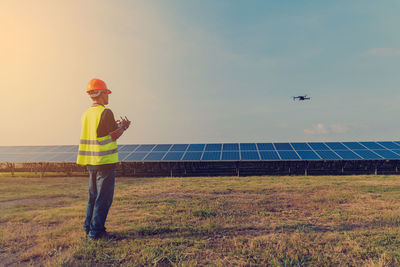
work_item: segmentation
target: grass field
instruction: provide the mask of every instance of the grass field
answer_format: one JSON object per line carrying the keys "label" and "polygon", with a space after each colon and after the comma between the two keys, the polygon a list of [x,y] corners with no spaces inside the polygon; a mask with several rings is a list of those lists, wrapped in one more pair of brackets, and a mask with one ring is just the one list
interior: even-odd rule
{"label": "grass field", "polygon": [[400,266],[400,176],[271,177],[161,178],[117,178],[115,195],[106,226],[108,231],[115,234],[116,238],[109,240],[87,241],[82,228],[87,198],[88,177],[50,177],[46,178],[10,177],[2,175],[0,179],[0,266],[20,266],[32,264],[36,266],[144,266],[186,266],[201,265],[224,266],[228,265],[245,266],[259,265],[286,266]]}

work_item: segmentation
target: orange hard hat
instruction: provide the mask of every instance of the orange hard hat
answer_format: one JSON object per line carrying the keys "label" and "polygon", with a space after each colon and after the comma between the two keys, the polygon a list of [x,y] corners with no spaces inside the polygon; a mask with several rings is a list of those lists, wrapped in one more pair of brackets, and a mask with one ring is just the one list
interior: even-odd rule
{"label": "orange hard hat", "polygon": [[86,91],[89,94],[91,94],[91,91],[104,90],[108,91],[107,92],[107,94],[111,94],[111,91],[107,88],[106,84],[103,80],[95,78],[94,77],[88,84]]}

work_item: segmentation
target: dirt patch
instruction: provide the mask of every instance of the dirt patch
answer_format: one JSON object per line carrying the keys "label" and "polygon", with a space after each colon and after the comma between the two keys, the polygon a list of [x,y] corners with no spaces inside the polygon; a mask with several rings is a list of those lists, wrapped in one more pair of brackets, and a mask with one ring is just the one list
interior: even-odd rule
{"label": "dirt patch", "polygon": [[39,224],[12,222],[5,223],[1,223],[0,226],[4,232],[10,233],[5,238],[6,243],[3,243],[0,247],[0,266],[41,266],[44,259],[38,256],[27,259],[22,259],[23,254],[37,246],[39,241],[38,237],[43,233],[47,233],[57,227],[60,223],[49,223]]}
{"label": "dirt patch", "polygon": [[[10,254],[5,251],[0,251],[0,264],[1,266],[24,266],[23,262],[22,265],[21,264],[20,262],[17,262],[17,256],[13,254]],[[25,264],[25,266],[30,266],[27,264]]]}
{"label": "dirt patch", "polygon": [[199,198],[198,193],[190,193],[172,192],[165,192],[157,194],[152,194],[152,198],[157,199],[197,199]]}
{"label": "dirt patch", "polygon": [[157,194],[153,194],[150,196],[154,199],[181,199],[185,200],[192,199],[192,200],[205,199],[205,198],[213,200],[214,199],[221,199],[228,198],[237,200],[239,199],[241,200],[252,201],[256,199],[260,199],[260,194],[255,194],[257,193],[252,194],[240,192],[222,191],[217,191],[213,192],[164,192]]}
{"label": "dirt patch", "polygon": [[18,199],[10,200],[0,201],[0,208],[9,207],[13,205],[28,205],[30,206],[35,205],[51,200],[52,202],[57,201],[66,200],[69,198],[63,197],[48,197],[46,198],[30,198]]}

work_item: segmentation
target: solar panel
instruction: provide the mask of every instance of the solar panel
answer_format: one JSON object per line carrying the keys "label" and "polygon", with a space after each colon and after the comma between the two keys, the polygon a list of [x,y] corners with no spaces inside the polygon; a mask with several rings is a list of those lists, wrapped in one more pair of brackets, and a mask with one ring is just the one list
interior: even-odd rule
{"label": "solar panel", "polygon": [[203,151],[205,146],[205,144],[190,144],[187,150],[188,151]]}
{"label": "solar panel", "polygon": [[213,160],[220,160],[221,154],[221,152],[217,152],[213,151],[214,152],[204,152],[203,156],[202,156],[201,160],[208,160],[206,161]]}
{"label": "solar panel", "polygon": [[56,147],[54,146],[17,146],[13,147],[13,152],[29,153],[40,152],[50,152]]}
{"label": "solar panel", "polygon": [[9,154],[5,153],[0,153],[0,162],[7,162],[12,161],[14,160],[10,160]]}
{"label": "solar panel", "polygon": [[240,143],[240,150],[251,151],[256,151],[257,149],[256,144],[254,143]]}
{"label": "solar panel", "polygon": [[127,151],[131,152],[137,150],[135,149],[139,147],[139,145],[125,145],[120,148],[118,148],[118,151],[125,151],[129,152]]}
{"label": "solar panel", "polygon": [[310,146],[306,143],[291,143],[292,147],[296,150],[311,150]]}
{"label": "solar panel", "polygon": [[235,151],[231,151],[227,152],[222,152],[222,158],[220,159],[225,160],[240,160],[239,152]]}
{"label": "solar panel", "polygon": [[222,150],[225,151],[238,151],[239,149],[239,145],[236,143],[232,143],[230,144],[223,144],[223,146]]}
{"label": "solar panel", "polygon": [[372,150],[376,153],[386,159],[399,159],[400,157],[400,156],[389,150],[385,150],[387,149],[383,150]]}
{"label": "solar panel", "polygon": [[3,162],[31,162],[32,160],[35,156],[35,154],[17,153],[8,153],[6,154],[0,154],[0,161]]}
{"label": "solar panel", "polygon": [[39,146],[38,149],[40,150],[36,151],[34,152],[53,152],[53,151],[55,148],[55,146]]}
{"label": "solar panel", "polygon": [[338,142],[326,142],[325,144],[330,148],[333,150],[347,150],[349,149],[345,147],[342,143]]}
{"label": "solar panel", "polygon": [[163,158],[166,153],[167,152],[151,152],[143,159],[146,161],[159,161]]}
{"label": "solar panel", "polygon": [[0,153],[0,162],[10,162],[14,161],[12,157],[11,159],[9,155],[11,154],[5,153]]}
{"label": "solar panel", "polygon": [[172,146],[170,150],[171,151],[186,151],[186,150],[188,146],[188,144],[176,144]]}
{"label": "solar panel", "polygon": [[244,160],[258,160],[260,159],[258,153],[255,151],[241,151],[241,159]]}
{"label": "solar panel", "polygon": [[385,148],[375,142],[359,142],[363,145],[369,149],[383,149]]}
{"label": "solar panel", "polygon": [[275,150],[275,149],[272,143],[257,143],[258,150]]}
{"label": "solar panel", "polygon": [[289,143],[274,143],[276,150],[293,150],[293,149]]}
{"label": "solar panel", "polygon": [[362,158],[353,152],[349,150],[335,150],[335,151],[341,158],[346,159],[360,159]]}
{"label": "solar panel", "polygon": [[70,150],[69,148],[68,151],[65,152],[73,152],[78,153],[79,149],[79,146],[77,145],[73,145],[75,146],[70,146]]}
{"label": "solar panel", "polygon": [[379,142],[377,143],[383,146],[388,149],[400,149],[400,146],[397,144],[393,142]]}
{"label": "solar panel", "polygon": [[[221,161],[250,161],[267,160],[265,161],[280,160],[339,160],[343,159],[348,160],[373,159],[400,159],[400,141],[381,141],[377,142],[318,142],[270,143],[224,143],[202,144],[166,144],[132,145],[119,145],[119,161]],[[78,146],[74,145],[62,145],[60,146],[0,146],[0,162],[75,162],[77,156]]]}
{"label": "solar panel", "polygon": [[196,161],[200,160],[203,152],[186,152],[185,155],[184,155],[182,160],[192,161]]}
{"label": "solar panel", "polygon": [[330,150],[328,146],[323,143],[319,143],[321,142],[317,143],[309,143],[309,144],[313,150]]}
{"label": "solar panel", "polygon": [[316,160],[321,159],[315,152],[308,150],[309,151],[305,150],[307,151],[300,150],[295,151],[297,152],[301,159],[306,160]]}
{"label": "solar panel", "polygon": [[119,161],[125,161],[125,158],[132,152],[118,152],[118,157]]}
{"label": "solar panel", "polygon": [[160,151],[158,152],[164,151],[168,151],[171,146],[171,144],[159,144],[161,145],[156,145],[156,147],[152,150],[155,151]]}
{"label": "solar panel", "polygon": [[329,160],[334,159],[341,159],[340,157],[333,152],[328,150],[316,150],[315,152],[323,159]]}
{"label": "solar panel", "polygon": [[50,160],[53,162],[75,162],[77,158],[77,154],[76,153],[66,152],[64,153],[58,153],[54,154],[54,157]]}
{"label": "solar panel", "polygon": [[282,160],[293,160],[300,159],[296,152],[294,151],[278,151],[279,154]]}
{"label": "solar panel", "polygon": [[260,151],[260,154],[261,160],[280,160],[279,156],[278,155],[275,151]]}
{"label": "solar panel", "polygon": [[55,146],[57,147],[53,147],[55,148],[50,151],[53,152],[75,152],[71,150],[73,150],[78,147],[74,146]]}
{"label": "solar panel", "polygon": [[35,154],[35,155],[31,160],[35,162],[48,162],[53,160],[51,159],[55,157],[55,153],[37,153],[39,154]]}
{"label": "solar panel", "polygon": [[154,145],[141,145],[135,150],[138,151],[150,151],[156,146]]}
{"label": "solar panel", "polygon": [[11,146],[0,146],[0,153],[8,153],[12,151],[13,147]]}
{"label": "solar panel", "polygon": [[146,152],[134,152],[129,155],[129,156],[125,158],[125,161],[142,161],[148,153]]}
{"label": "solar panel", "polygon": [[[14,146],[13,148],[12,146],[12,151],[10,152],[17,153],[23,153],[30,152],[29,149],[29,147],[23,146]],[[34,152],[33,148],[32,147],[32,152]]]}
{"label": "solar panel", "polygon": [[207,144],[205,148],[205,151],[221,151],[222,145],[223,144]]}
{"label": "solar panel", "polygon": [[381,157],[375,153],[369,150],[353,150],[358,154],[364,159],[380,159],[383,157]]}
{"label": "solar panel", "polygon": [[168,152],[163,159],[163,160],[170,161],[179,161],[181,159],[184,152]]}
{"label": "solar panel", "polygon": [[342,144],[343,144],[350,149],[354,150],[355,149],[366,149],[366,148],[357,142],[342,142]]}
{"label": "solar panel", "polygon": [[23,151],[24,147],[18,146],[13,146],[8,148],[10,149],[6,152],[18,153],[21,152],[25,152]]}

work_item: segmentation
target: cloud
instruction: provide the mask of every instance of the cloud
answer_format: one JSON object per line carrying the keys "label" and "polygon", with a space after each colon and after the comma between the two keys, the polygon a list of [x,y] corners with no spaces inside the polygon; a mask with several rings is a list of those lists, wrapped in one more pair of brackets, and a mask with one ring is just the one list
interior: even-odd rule
{"label": "cloud", "polygon": [[305,129],[304,128],[304,133],[311,135],[323,134],[327,134],[328,132],[328,131],[325,126],[325,125],[321,123],[316,123],[318,124],[313,124],[311,128]]}
{"label": "cloud", "polygon": [[370,49],[365,53],[366,55],[375,56],[400,56],[400,49],[390,48],[374,48]]}
{"label": "cloud", "polygon": [[304,129],[304,133],[308,134],[309,135],[321,135],[331,133],[341,134],[345,133],[349,131],[349,126],[342,124],[338,123],[336,124],[332,124],[328,126],[327,126],[322,123],[316,123],[318,124],[313,124],[311,128],[308,128]]}
{"label": "cloud", "polygon": [[348,126],[341,124],[332,124],[334,125],[330,125],[330,130],[331,128],[332,132],[337,133],[343,133],[347,132],[349,128],[348,127]]}

